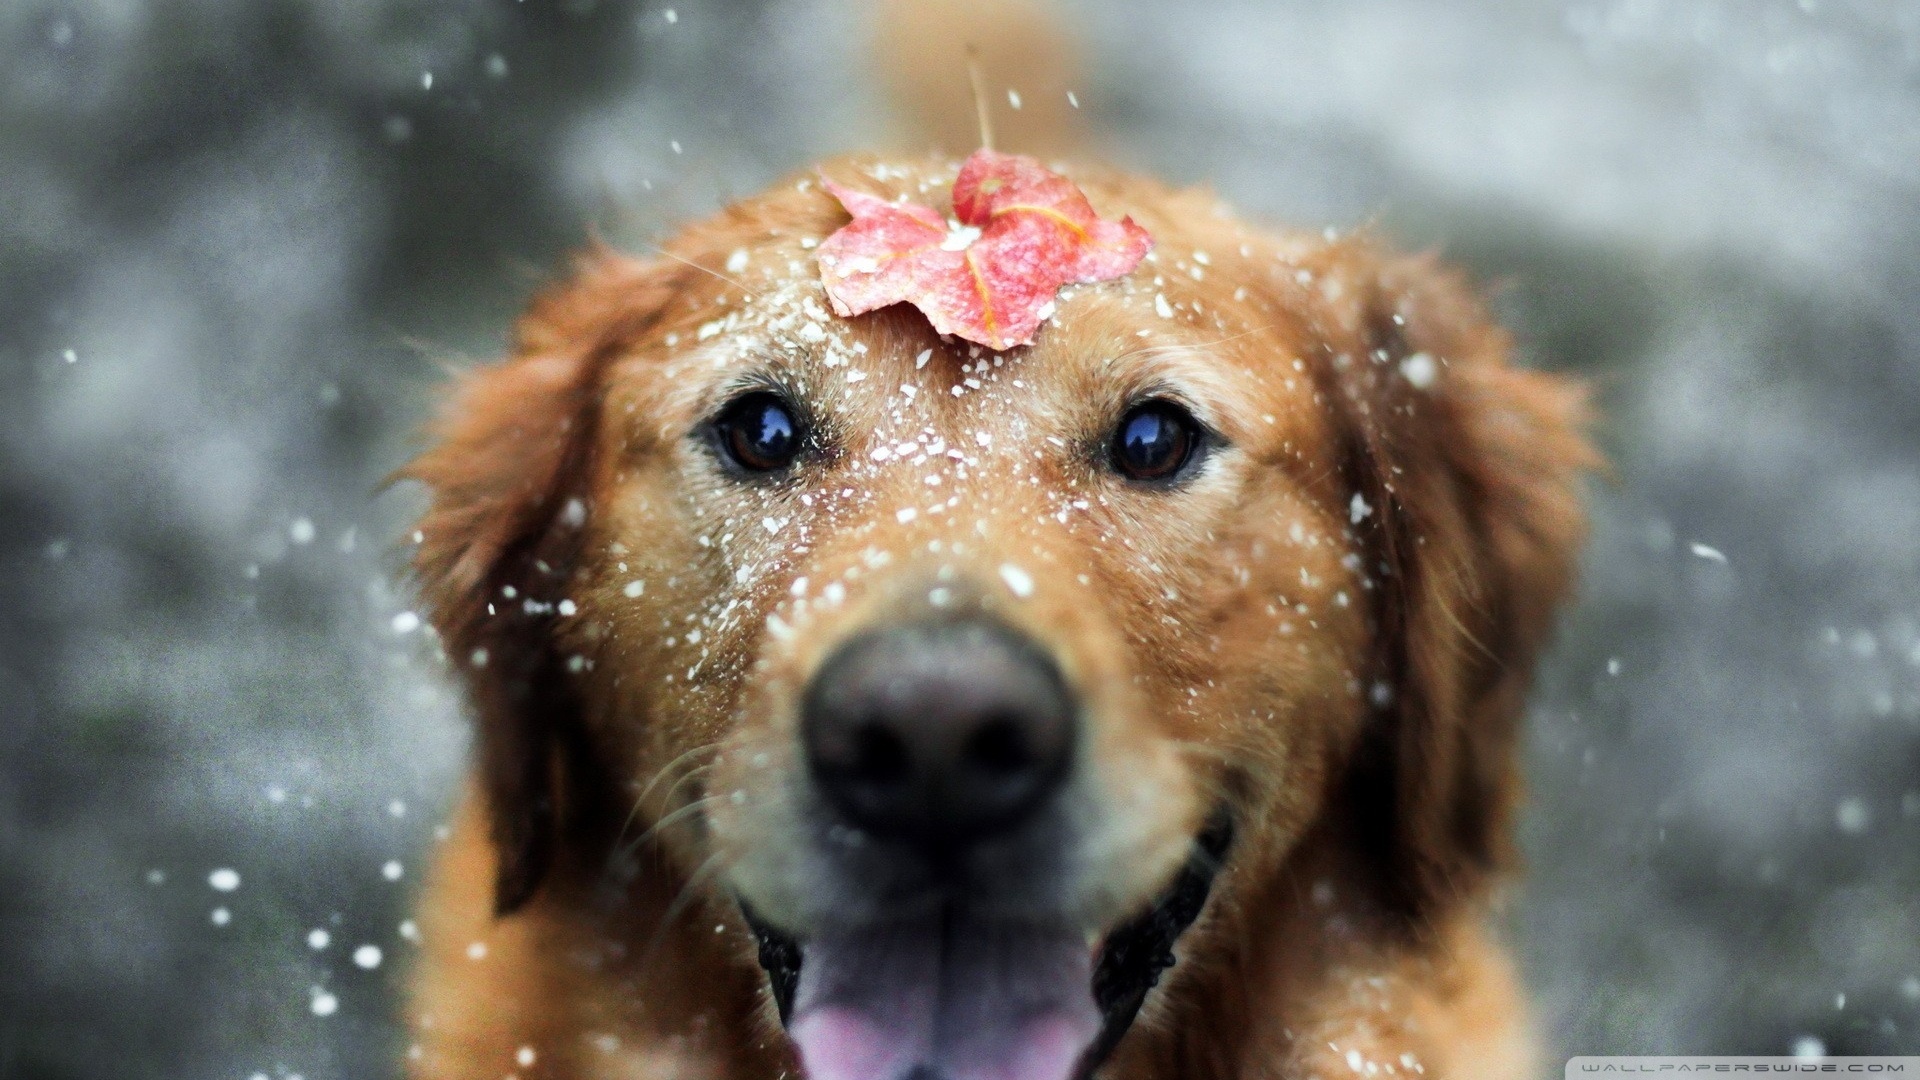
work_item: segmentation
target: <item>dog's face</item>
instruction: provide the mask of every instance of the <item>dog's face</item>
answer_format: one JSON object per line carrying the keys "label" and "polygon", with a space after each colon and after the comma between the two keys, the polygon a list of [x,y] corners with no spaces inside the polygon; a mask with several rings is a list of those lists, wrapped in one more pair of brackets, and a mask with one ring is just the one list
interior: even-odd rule
{"label": "dog's face", "polygon": [[[481,696],[483,767],[502,845],[504,904],[525,899],[545,858],[549,728],[564,716],[628,808],[696,889],[731,898],[802,956],[791,1027],[816,1075],[875,1074],[933,1061],[952,1075],[1057,1075],[1093,1039],[1102,1017],[1088,986],[1108,935],[1161,904],[1177,876],[1227,860],[1220,889],[1249,889],[1273,875],[1303,832],[1341,814],[1415,908],[1492,864],[1506,795],[1511,713],[1579,529],[1570,483],[1584,462],[1569,391],[1498,365],[1502,342],[1454,285],[1423,264],[1389,264],[1361,245],[1272,239],[1217,213],[1208,200],[1122,180],[1086,185],[1104,213],[1131,213],[1155,236],[1155,252],[1128,279],[1067,289],[1033,346],[999,353],[940,338],[907,308],[843,320],[828,313],[811,249],[845,218],[815,183],[800,180],[685,233],[658,264],[602,257],[531,315],[517,360],[473,379],[440,447],[414,468],[438,490],[421,545],[429,602]],[[837,182],[927,201],[953,177],[940,165],[830,168]]]}

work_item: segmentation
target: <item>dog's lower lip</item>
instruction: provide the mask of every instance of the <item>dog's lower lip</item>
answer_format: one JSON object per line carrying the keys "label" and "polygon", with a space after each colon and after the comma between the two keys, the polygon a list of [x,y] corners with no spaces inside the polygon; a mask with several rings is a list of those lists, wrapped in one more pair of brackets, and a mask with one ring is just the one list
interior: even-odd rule
{"label": "dog's lower lip", "polygon": [[[1148,995],[1163,973],[1175,963],[1173,945],[1200,915],[1233,838],[1232,816],[1222,807],[1194,840],[1194,851],[1173,882],[1148,911],[1111,929],[1095,948],[1092,994],[1101,1016],[1101,1029],[1081,1058],[1076,1076],[1090,1077],[1128,1031]],[[783,1026],[790,1019],[803,956],[803,943],[762,920],[743,898],[735,898],[757,942],[759,962],[768,975],[770,989]]]}

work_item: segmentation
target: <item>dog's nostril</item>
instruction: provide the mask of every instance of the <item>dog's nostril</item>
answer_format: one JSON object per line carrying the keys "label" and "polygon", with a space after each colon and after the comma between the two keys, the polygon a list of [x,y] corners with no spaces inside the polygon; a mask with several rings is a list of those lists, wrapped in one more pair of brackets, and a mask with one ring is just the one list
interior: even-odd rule
{"label": "dog's nostril", "polygon": [[856,729],[848,771],[854,779],[866,784],[880,786],[902,783],[909,778],[912,768],[911,754],[904,740],[896,733],[876,722]]}
{"label": "dog's nostril", "polygon": [[964,753],[965,763],[983,772],[991,774],[1017,774],[1030,767],[1032,757],[1028,743],[1017,720],[1003,716],[995,716],[989,718],[967,741]]}
{"label": "dog's nostril", "polygon": [[1023,639],[992,623],[956,621],[904,627],[862,635],[838,648],[814,676],[803,703],[802,736],[816,788],[843,819],[872,834],[945,850],[1013,828],[1042,806],[1066,773],[1075,740],[1075,709],[1062,677],[1051,659]]}

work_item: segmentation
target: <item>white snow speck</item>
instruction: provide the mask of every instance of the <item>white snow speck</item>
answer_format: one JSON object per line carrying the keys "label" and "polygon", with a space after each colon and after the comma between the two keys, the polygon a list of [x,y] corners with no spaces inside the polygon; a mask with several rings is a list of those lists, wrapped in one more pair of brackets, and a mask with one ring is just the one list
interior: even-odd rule
{"label": "white snow speck", "polygon": [[663,18],[666,23],[670,24],[676,24],[678,20],[677,11],[672,8],[668,8],[663,11]]}
{"label": "white snow speck", "polygon": [[324,1017],[334,1014],[338,1008],[338,999],[333,993],[316,989],[313,993],[310,1006],[312,1012],[315,1016]]}
{"label": "white snow speck", "polygon": [[517,1064],[523,1068],[530,1068],[536,1061],[536,1052],[532,1046],[520,1046],[516,1052],[515,1059]]}
{"label": "white snow speck", "polygon": [[70,348],[63,351],[62,355],[65,362],[70,364],[77,363],[78,358],[76,350]]}
{"label": "white snow speck", "polygon": [[390,801],[387,808],[387,811],[390,817],[400,818],[405,816],[407,808],[405,802],[401,800],[396,799]]}
{"label": "white snow speck", "polygon": [[306,941],[310,949],[317,951],[321,951],[327,948],[331,942],[331,934],[323,928],[315,928],[308,933]]}
{"label": "white snow speck", "polygon": [[1021,96],[1016,90],[1009,88],[1007,92],[1008,101],[1011,108],[1015,110],[1020,110],[1023,104]]}
{"label": "white snow speck", "polygon": [[1174,315],[1172,308],[1163,293],[1156,293],[1154,300],[1154,306],[1156,314],[1163,318],[1170,318]]}
{"label": "white snow speck", "polygon": [[909,507],[900,509],[896,513],[896,518],[899,523],[904,524],[912,521],[918,516],[918,512],[916,508]]}
{"label": "white snow speck", "polygon": [[983,234],[979,227],[952,224],[940,246],[941,250],[951,252],[964,251]]}
{"label": "white snow speck", "polygon": [[417,925],[413,920],[409,919],[401,922],[398,926],[399,936],[404,940],[417,944],[421,939]]}
{"label": "white snow speck", "polygon": [[483,942],[475,941],[468,946],[466,952],[467,957],[471,960],[477,961],[485,958],[488,952],[487,945]]}
{"label": "white snow speck", "polygon": [[933,350],[929,348],[920,351],[915,357],[915,370],[923,369],[930,359]]}
{"label": "white snow speck", "polygon": [[1071,107],[1077,109],[1080,107],[1079,101],[1075,92],[1070,90],[1066,94],[1067,99]]}
{"label": "white snow speck", "polygon": [[744,248],[739,248],[730,253],[725,264],[726,269],[729,273],[738,274],[745,270],[749,261],[749,252]]}
{"label": "white snow speck", "polygon": [[1793,1057],[1802,1060],[1811,1060],[1823,1058],[1826,1054],[1826,1046],[1822,1040],[1813,1036],[1804,1036],[1795,1040],[1793,1047]]}
{"label": "white snow speck", "polygon": [[312,542],[316,534],[315,526],[310,519],[303,517],[295,519],[289,526],[289,538],[293,544],[303,546]]}
{"label": "white snow speck", "polygon": [[354,963],[359,967],[366,970],[373,970],[381,964],[383,957],[382,951],[377,945],[365,944],[355,950],[352,957]]}
{"label": "white snow speck", "polygon": [[228,908],[221,906],[212,910],[210,917],[212,924],[217,927],[223,927],[229,924],[231,920],[231,913]]}
{"label": "white snow speck", "polygon": [[1400,366],[1401,374],[1414,388],[1424,390],[1432,386],[1438,375],[1438,367],[1432,356],[1428,353],[1421,351],[1412,354],[1404,359]]}
{"label": "white snow speck", "polygon": [[1698,542],[1692,542],[1689,547],[1693,556],[1727,565],[1728,560],[1724,553],[1714,547]]}
{"label": "white snow speck", "polygon": [[1365,1063],[1363,1058],[1357,1049],[1349,1049],[1345,1055],[1345,1061],[1349,1068],[1356,1073],[1364,1072]]}
{"label": "white snow speck", "polygon": [[643,580],[634,580],[628,582],[622,589],[623,595],[629,599],[638,598],[643,594],[645,585]]}
{"label": "white snow speck", "polygon": [[583,501],[578,498],[572,498],[564,505],[561,515],[561,522],[569,528],[578,528],[585,523],[587,516],[587,510]]}
{"label": "white snow speck", "polygon": [[1609,676],[1617,676],[1621,673],[1622,667],[1621,661],[1617,658],[1609,658],[1606,663],[1606,671]]}
{"label": "white snow speck", "polygon": [[1017,597],[1026,598],[1032,595],[1034,584],[1032,577],[1023,569],[1011,563],[1002,563],[998,569],[999,576],[1011,592]]}
{"label": "white snow speck", "polygon": [[563,617],[573,617],[577,612],[577,605],[572,599],[562,599],[557,606],[557,613]]}
{"label": "white snow speck", "polygon": [[241,878],[238,872],[230,868],[220,868],[213,871],[209,876],[208,882],[213,889],[220,892],[231,892],[239,888]]}
{"label": "white snow speck", "polygon": [[388,881],[399,881],[403,874],[403,866],[398,860],[389,860],[382,866],[381,873],[383,878]]}
{"label": "white snow speck", "polygon": [[1841,831],[1850,835],[1859,835],[1866,832],[1871,823],[1871,811],[1864,801],[1856,797],[1850,797],[1843,800],[1837,805],[1835,813],[1836,824]]}
{"label": "white snow speck", "polygon": [[393,616],[390,624],[392,630],[395,634],[402,635],[408,634],[419,628],[421,621],[418,615],[411,611],[402,611]]}
{"label": "white snow speck", "polygon": [[1372,513],[1373,508],[1365,499],[1361,493],[1356,492],[1350,501],[1349,508],[1350,523],[1358,524]]}

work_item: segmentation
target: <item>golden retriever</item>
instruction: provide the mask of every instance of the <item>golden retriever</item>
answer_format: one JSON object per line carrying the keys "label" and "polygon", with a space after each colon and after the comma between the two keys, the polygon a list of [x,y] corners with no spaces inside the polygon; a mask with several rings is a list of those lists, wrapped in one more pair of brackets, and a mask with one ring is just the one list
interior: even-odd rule
{"label": "golden retriever", "polygon": [[[1579,386],[1507,366],[1508,341],[1459,274],[1356,238],[1263,232],[1203,195],[1101,171],[1070,171],[1102,218],[1132,215],[1153,249],[1126,277],[1062,289],[1031,346],[996,351],[939,334],[910,306],[839,318],[822,285],[821,244],[850,221],[834,189],[945,207],[958,162],[932,157],[834,160],[686,229],[650,259],[595,250],[525,313],[511,358],[461,378],[429,451],[404,471],[432,491],[414,555],[423,602],[477,712],[475,776],[422,898],[409,1056],[418,1080],[640,1078],[647,1080],[1187,1080],[1369,1076],[1518,1078],[1534,1071],[1522,994],[1486,924],[1517,797],[1514,745],[1530,669],[1568,586],[1584,525],[1578,487],[1593,465]],[[959,41],[969,18],[999,34],[1001,67],[1065,85],[1069,41],[1019,2],[890,0],[880,25],[898,99],[935,118],[954,78],[913,43]],[[1023,112],[1021,137],[1064,143],[1061,102]]]}
{"label": "golden retriever", "polygon": [[463,376],[428,451],[407,469],[433,496],[415,539],[423,600],[478,713],[475,779],[426,889],[413,1009],[413,1076],[895,1080],[1201,1080],[1216,1077],[1525,1077],[1533,1068],[1522,994],[1486,923],[1491,885],[1509,857],[1516,734],[1533,660],[1566,593],[1583,531],[1580,478],[1593,464],[1577,385],[1508,366],[1509,341],[1455,272],[1354,239],[1273,233],[1239,221],[1209,196],[1097,171],[1072,173],[1103,216],[1129,215],[1153,235],[1153,254],[1125,279],[1067,288],[1032,346],[999,352],[940,337],[908,307],[835,318],[822,295],[814,248],[848,220],[819,179],[889,198],[935,199],[954,179],[952,160],[835,160],[685,230],[652,259],[596,249],[531,307],[509,360]]}

